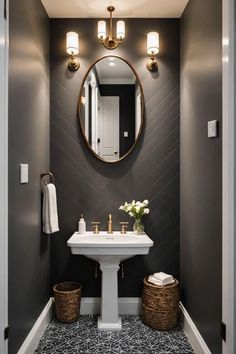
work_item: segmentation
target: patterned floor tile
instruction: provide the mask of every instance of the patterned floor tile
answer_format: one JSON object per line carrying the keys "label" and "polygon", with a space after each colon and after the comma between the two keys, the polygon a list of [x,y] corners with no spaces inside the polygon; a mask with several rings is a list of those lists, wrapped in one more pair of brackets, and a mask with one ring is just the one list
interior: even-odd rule
{"label": "patterned floor tile", "polygon": [[61,324],[54,320],[48,326],[40,342],[35,354],[76,354],[80,353],[87,354],[190,354],[194,352],[189,343],[180,326],[170,331],[161,332],[153,330],[142,323],[140,316],[128,315],[122,316],[122,331],[99,331],[97,328],[97,316],[80,316],[80,320],[72,324]]}

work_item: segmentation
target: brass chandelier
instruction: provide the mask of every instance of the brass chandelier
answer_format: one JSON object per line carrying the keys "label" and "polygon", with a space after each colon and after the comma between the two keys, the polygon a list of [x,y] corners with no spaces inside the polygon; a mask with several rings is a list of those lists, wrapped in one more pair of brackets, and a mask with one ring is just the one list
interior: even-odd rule
{"label": "brass chandelier", "polygon": [[113,31],[112,14],[114,12],[115,8],[116,7],[111,6],[107,7],[107,11],[110,13],[109,26],[109,33],[107,37],[106,28],[106,23],[104,20],[98,21],[98,36],[100,43],[104,45],[106,48],[111,50],[116,48],[119,44],[123,43],[123,39],[125,38],[125,22],[121,20],[120,19],[117,23],[116,30],[116,36],[113,35]]}

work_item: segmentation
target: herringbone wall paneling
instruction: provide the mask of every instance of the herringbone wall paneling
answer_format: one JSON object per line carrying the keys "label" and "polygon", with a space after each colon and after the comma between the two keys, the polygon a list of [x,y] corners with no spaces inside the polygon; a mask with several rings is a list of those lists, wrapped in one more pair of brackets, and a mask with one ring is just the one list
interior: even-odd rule
{"label": "herringbone wall paneling", "polygon": [[[140,200],[145,198],[149,199],[151,212],[145,219],[145,230],[155,243],[148,256],[138,256],[126,261],[124,265],[125,278],[119,280],[119,296],[140,296],[143,277],[156,271],[165,271],[179,278],[179,128],[179,112],[180,108],[179,91],[179,19],[126,19],[127,35],[124,44],[110,52],[97,41],[97,19],[51,19],[50,24],[51,35],[50,39],[51,45],[51,169],[55,176],[58,195],[60,232],[52,236],[51,258],[52,266],[52,283],[68,280],[75,280],[82,283],[84,296],[100,296],[100,278],[94,279],[94,262],[82,256],[73,256],[66,244],[67,240],[76,229],[80,213],[84,214],[87,224],[87,228],[91,229],[90,221],[101,220],[102,228],[106,229],[108,213],[112,213],[114,228],[118,229],[120,221],[128,220],[132,228],[132,220],[118,209],[120,204],[133,199]],[[97,160],[88,150],[81,135],[77,114],[77,104],[82,80],[90,65],[98,58],[110,54],[118,55],[126,59],[133,65],[139,76],[144,89],[145,103],[145,127],[135,150],[123,161],[110,165]],[[160,38],[159,74],[151,73],[146,69],[146,34],[151,30],[159,31]],[[67,31],[77,31],[80,37],[80,51],[79,58],[81,65],[80,71],[72,73],[67,70],[68,57],[64,46]]]}

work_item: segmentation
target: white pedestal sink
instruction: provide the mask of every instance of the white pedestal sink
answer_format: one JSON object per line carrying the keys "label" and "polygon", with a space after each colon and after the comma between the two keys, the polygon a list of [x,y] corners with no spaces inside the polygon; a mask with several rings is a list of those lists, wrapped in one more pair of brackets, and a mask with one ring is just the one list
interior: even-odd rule
{"label": "white pedestal sink", "polygon": [[144,255],[149,253],[149,249],[153,246],[153,242],[146,234],[136,235],[132,232],[127,232],[126,234],[122,234],[119,232],[113,232],[111,235],[105,232],[101,232],[97,235],[92,232],[87,232],[84,234],[80,234],[76,231],[67,242],[67,244],[71,249],[72,254],[83,255],[98,262],[99,262],[102,273],[102,283],[101,306],[101,314],[98,320],[98,328],[102,330],[117,330],[121,329],[121,320],[118,314],[118,286],[117,275],[120,262],[137,255]]}

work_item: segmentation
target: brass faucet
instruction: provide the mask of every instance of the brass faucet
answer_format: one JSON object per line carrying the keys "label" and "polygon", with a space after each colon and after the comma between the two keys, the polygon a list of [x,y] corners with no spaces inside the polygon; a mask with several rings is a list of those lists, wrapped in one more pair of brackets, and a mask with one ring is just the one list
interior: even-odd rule
{"label": "brass faucet", "polygon": [[126,228],[128,227],[129,222],[120,222],[121,228],[121,232],[119,233],[124,234],[128,233],[126,232]]}
{"label": "brass faucet", "polygon": [[100,222],[91,222],[92,226],[93,224],[94,232],[92,233],[96,234],[99,234],[99,228]]}
{"label": "brass faucet", "polygon": [[108,229],[107,233],[112,234],[113,233],[112,228],[112,216],[113,215],[109,214],[108,221]]}

